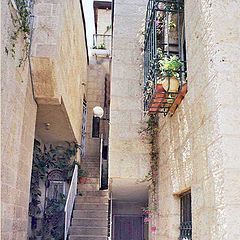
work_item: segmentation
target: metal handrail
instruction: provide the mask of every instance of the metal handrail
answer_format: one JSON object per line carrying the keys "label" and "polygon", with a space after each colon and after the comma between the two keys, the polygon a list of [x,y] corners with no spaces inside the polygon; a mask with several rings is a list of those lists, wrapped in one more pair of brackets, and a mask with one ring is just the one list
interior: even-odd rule
{"label": "metal handrail", "polygon": [[74,170],[70,186],[68,193],[68,194],[64,210],[65,218],[65,223],[64,236],[64,240],[68,239],[67,238],[68,232],[70,226],[72,213],[74,204],[75,198],[77,194],[77,190],[78,176],[78,166],[76,163]]}
{"label": "metal handrail", "polygon": [[103,134],[101,134],[100,141],[100,150],[99,152],[100,156],[100,160],[99,158],[100,162],[100,168],[99,183],[99,188],[101,188],[102,184],[102,179],[103,173],[102,175],[103,169],[103,160],[102,156],[103,144]]}
{"label": "metal handrail", "polygon": [[111,240],[112,238],[112,227],[113,223],[112,216],[112,209],[113,205],[112,207],[113,203],[112,198],[112,192],[110,195],[110,203],[109,212],[110,210],[109,215],[109,229],[108,240]]}

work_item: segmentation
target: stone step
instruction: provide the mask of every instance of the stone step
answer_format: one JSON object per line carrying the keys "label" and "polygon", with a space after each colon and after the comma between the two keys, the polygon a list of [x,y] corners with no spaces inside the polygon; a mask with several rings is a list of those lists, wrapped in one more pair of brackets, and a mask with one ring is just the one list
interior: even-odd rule
{"label": "stone step", "polygon": [[74,210],[101,210],[108,211],[108,204],[106,203],[107,204],[101,203],[79,203],[81,204],[75,203],[74,208]]}
{"label": "stone step", "polygon": [[99,168],[95,167],[97,168],[93,167],[87,167],[85,168],[84,168],[87,173],[87,177],[99,177],[100,173],[100,172]]}
{"label": "stone step", "polygon": [[81,165],[87,162],[100,162],[100,158],[98,157],[90,157],[83,159],[81,163]]}
{"label": "stone step", "polygon": [[88,227],[107,227],[108,225],[108,220],[105,218],[74,218],[73,217],[71,226],[75,226]]}
{"label": "stone step", "polygon": [[89,235],[104,236],[106,237],[108,232],[108,228],[106,227],[87,227],[71,226],[69,231],[70,235]]}
{"label": "stone step", "polygon": [[73,213],[73,218],[107,218],[108,216],[108,211],[104,210],[100,210],[98,209],[96,210],[74,210]]}
{"label": "stone step", "polygon": [[99,168],[100,164],[100,162],[96,162],[94,161],[92,162],[83,162],[81,165],[82,168],[84,169],[89,167],[89,168],[93,167],[91,168]]}
{"label": "stone step", "polygon": [[96,183],[92,184],[94,183],[80,184],[82,183],[78,184],[78,191],[95,191],[99,190],[99,184]]}
{"label": "stone step", "polygon": [[104,196],[76,196],[75,202],[78,203],[108,203],[108,197]]}
{"label": "stone step", "polygon": [[95,191],[79,191],[79,195],[84,196],[90,196],[88,197],[95,196],[104,196],[108,197],[109,195],[109,194],[108,190],[99,190]]}
{"label": "stone step", "polygon": [[105,236],[97,236],[91,235],[93,236],[79,235],[70,235],[69,238],[69,240],[105,240],[109,239]]}
{"label": "stone step", "polygon": [[91,183],[95,184],[99,184],[99,180],[100,181],[98,177],[91,177],[88,175],[89,176],[80,179],[80,184],[93,184]]}

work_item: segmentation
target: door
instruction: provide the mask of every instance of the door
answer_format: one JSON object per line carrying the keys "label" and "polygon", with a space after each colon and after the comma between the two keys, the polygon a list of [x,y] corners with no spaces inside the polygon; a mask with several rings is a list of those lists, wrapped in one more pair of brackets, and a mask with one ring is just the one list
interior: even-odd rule
{"label": "door", "polygon": [[143,220],[142,216],[136,216],[120,215],[118,216],[114,216],[114,240],[143,240]]}

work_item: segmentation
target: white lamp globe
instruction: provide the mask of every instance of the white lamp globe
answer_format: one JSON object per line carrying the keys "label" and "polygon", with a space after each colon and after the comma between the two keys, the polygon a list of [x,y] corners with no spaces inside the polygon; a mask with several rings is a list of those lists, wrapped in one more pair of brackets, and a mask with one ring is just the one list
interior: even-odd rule
{"label": "white lamp globe", "polygon": [[97,106],[93,108],[93,116],[96,117],[102,118],[104,114],[104,112],[102,108],[99,106]]}

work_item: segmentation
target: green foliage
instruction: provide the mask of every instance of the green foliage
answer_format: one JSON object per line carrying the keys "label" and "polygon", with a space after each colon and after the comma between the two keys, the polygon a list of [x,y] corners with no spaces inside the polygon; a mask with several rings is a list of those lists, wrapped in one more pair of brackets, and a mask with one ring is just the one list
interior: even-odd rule
{"label": "green foliage", "polygon": [[[40,198],[41,194],[40,187],[40,183],[41,181],[46,183],[48,174],[52,169],[58,169],[62,171],[63,177],[66,181],[70,181],[72,177],[75,165],[78,164],[78,176],[85,176],[86,174],[81,168],[80,164],[74,159],[80,146],[76,143],[65,143],[68,145],[66,147],[62,146],[58,146],[54,147],[51,145],[47,148],[44,144],[43,148],[38,140],[34,140],[33,160],[30,191],[31,197],[31,201],[29,204],[29,216],[35,219],[39,218],[41,213],[40,204],[41,203]],[[44,230],[47,235],[52,234],[51,236],[55,239],[62,239],[61,237],[57,237],[61,235],[60,227],[61,229],[60,223],[56,224],[56,219],[58,219],[62,216],[65,203],[65,198],[63,195],[60,200],[52,200],[46,199],[46,207],[44,213],[44,221],[47,221],[48,227]],[[62,223],[64,221],[58,221]]]}
{"label": "green foliage", "polygon": [[158,116],[156,115],[150,115],[149,119],[147,121],[147,126],[139,132],[141,133],[139,134],[146,134],[147,136],[148,141],[151,147],[150,154],[150,169],[146,176],[145,177],[141,182],[145,182],[146,181],[151,182],[152,197],[154,206],[155,208],[157,205],[156,196],[156,192],[158,173],[158,159],[159,155],[158,150],[158,141],[157,143],[158,137],[157,139],[158,133]]}
{"label": "green foliage", "polygon": [[102,43],[97,46],[94,46],[93,49],[101,49],[105,50],[106,48],[105,43]]}
{"label": "green foliage", "polygon": [[[13,58],[15,58],[17,41],[18,39],[22,39],[24,41],[24,45],[22,49],[22,53],[19,62],[18,66],[20,67],[25,61],[27,59],[29,51],[30,37],[30,20],[31,12],[30,7],[27,0],[15,0],[17,11],[16,13],[11,13],[12,22],[13,22],[14,29],[10,37],[10,41],[11,47],[10,51]],[[6,48],[7,49],[6,53],[8,54],[9,50]]]}
{"label": "green foliage", "polygon": [[61,199],[47,199],[46,202],[46,206],[44,214],[43,229],[43,233],[44,239],[62,240],[64,236],[64,210],[66,199],[64,195],[62,194],[60,198]]}
{"label": "green foliage", "polygon": [[163,58],[159,60],[160,68],[162,74],[165,78],[166,76],[173,77],[171,76],[179,77],[179,73],[178,72],[183,65],[180,59],[175,55],[168,57],[166,56]]}

